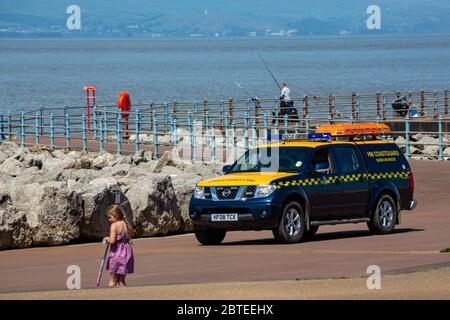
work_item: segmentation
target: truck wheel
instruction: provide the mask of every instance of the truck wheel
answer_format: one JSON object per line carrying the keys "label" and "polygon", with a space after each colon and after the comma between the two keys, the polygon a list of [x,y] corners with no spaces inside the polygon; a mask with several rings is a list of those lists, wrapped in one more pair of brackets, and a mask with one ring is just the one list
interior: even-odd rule
{"label": "truck wheel", "polygon": [[309,230],[305,230],[304,237],[307,238],[313,238],[314,236],[317,232],[319,228],[319,226],[310,226],[310,229]]}
{"label": "truck wheel", "polygon": [[395,202],[390,195],[383,194],[379,199],[375,208],[370,222],[368,222],[368,226],[370,231],[375,234],[388,234],[393,232],[395,227],[397,216],[397,211]]}
{"label": "truck wheel", "polygon": [[208,230],[194,230],[195,235],[197,239],[201,244],[206,245],[219,245],[224,239],[226,234],[226,230],[216,230],[210,229]]}
{"label": "truck wheel", "polygon": [[277,228],[274,229],[273,232],[275,239],[283,243],[294,243],[299,242],[302,238],[304,234],[305,230],[305,219],[303,210],[301,206],[296,202],[289,202],[284,208],[282,216]]}

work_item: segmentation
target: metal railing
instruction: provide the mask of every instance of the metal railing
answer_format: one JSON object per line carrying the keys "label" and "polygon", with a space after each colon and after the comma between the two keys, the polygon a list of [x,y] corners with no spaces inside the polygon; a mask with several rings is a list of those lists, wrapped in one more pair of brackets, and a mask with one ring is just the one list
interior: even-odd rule
{"label": "metal railing", "polygon": [[[39,145],[55,148],[100,152],[107,151],[119,154],[130,154],[142,151],[150,151],[155,159],[165,151],[175,148],[182,150],[183,156],[195,160],[202,159],[215,160],[223,157],[219,154],[231,150],[234,154],[266,140],[268,135],[289,132],[306,132],[322,123],[330,124],[344,122],[380,121],[401,124],[401,130],[393,131],[393,136],[405,136],[404,148],[406,156],[410,158],[412,148],[424,149],[412,137],[420,131],[410,131],[411,124],[422,122],[435,126],[427,134],[435,137],[436,157],[443,159],[445,150],[448,146],[448,139],[443,135],[450,130],[448,111],[448,91],[440,92],[390,93],[335,95],[295,99],[297,114],[283,114],[277,99],[210,101],[188,103],[156,104],[143,105],[126,114],[113,105],[93,108],[89,117],[85,108],[72,108],[48,109],[42,108],[28,112],[0,114],[0,140],[9,140],[17,142],[24,146]],[[402,96],[406,97],[409,106],[405,117],[391,107],[391,101]],[[417,117],[412,117],[412,110],[416,110]]]}

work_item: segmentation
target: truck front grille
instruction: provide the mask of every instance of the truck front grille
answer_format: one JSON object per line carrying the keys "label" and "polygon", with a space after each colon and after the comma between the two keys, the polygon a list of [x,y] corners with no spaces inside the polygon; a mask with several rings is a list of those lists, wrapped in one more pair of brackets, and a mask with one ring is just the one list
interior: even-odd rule
{"label": "truck front grille", "polygon": [[239,190],[239,187],[216,187],[216,191],[217,197],[219,200],[235,200]]}

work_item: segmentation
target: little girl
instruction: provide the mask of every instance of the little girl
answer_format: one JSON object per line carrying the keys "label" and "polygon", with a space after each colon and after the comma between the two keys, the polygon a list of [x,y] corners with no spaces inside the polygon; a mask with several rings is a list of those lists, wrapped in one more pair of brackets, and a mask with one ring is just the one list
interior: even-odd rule
{"label": "little girl", "polygon": [[125,280],[126,275],[134,272],[134,258],[130,240],[134,233],[132,229],[126,221],[125,218],[124,212],[120,205],[112,205],[107,210],[106,215],[111,223],[110,236],[103,239],[111,245],[106,265],[106,269],[111,272],[111,278],[109,282],[109,286],[126,285]]}

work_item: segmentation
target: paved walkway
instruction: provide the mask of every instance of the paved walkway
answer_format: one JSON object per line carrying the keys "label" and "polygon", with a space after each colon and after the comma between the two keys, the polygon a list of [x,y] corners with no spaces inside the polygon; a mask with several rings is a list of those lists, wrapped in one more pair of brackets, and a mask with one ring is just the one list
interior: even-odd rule
{"label": "paved walkway", "polygon": [[[128,277],[128,285],[133,286],[279,280],[292,280],[305,278],[355,276],[365,275],[368,265],[378,265],[384,273],[397,271],[414,270],[421,266],[436,264],[450,265],[450,253],[439,253],[442,249],[450,247],[450,162],[426,161],[411,161],[416,183],[416,197],[420,203],[414,212],[404,212],[403,222],[392,235],[370,236],[365,224],[320,227],[316,240],[292,245],[275,244],[271,232],[230,232],[221,246],[207,247],[199,245],[192,234],[178,236],[135,240],[136,273]],[[45,290],[65,290],[67,277],[66,270],[69,265],[77,265],[81,267],[82,288],[93,288],[104,247],[99,243],[90,244],[4,251],[0,252],[0,292],[38,291]],[[107,284],[107,273],[102,283]]]}

